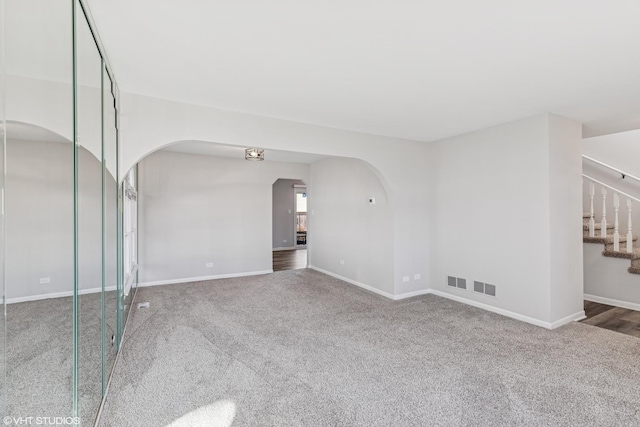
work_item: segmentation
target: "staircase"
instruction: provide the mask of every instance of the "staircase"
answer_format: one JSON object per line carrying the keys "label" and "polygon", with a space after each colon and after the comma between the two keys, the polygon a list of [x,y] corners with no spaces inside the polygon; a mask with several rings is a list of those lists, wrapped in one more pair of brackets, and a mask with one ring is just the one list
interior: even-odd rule
{"label": "staircase", "polygon": [[[589,185],[583,195],[589,198],[584,200],[587,211],[583,213],[583,243],[604,244],[603,256],[630,260],[629,273],[634,274],[640,274],[640,250],[637,246],[637,232],[634,236],[632,226],[634,221],[638,222],[638,208],[640,204],[640,178],[589,157],[583,155],[583,172],[585,169],[585,165],[596,166],[600,171],[594,168],[594,172],[600,173],[599,178],[611,183],[611,185],[583,173],[583,182]],[[598,213],[599,221],[596,222],[594,207],[596,196],[596,186],[599,190],[597,204],[600,209]],[[613,197],[607,198],[608,194],[612,193]],[[621,219],[623,223],[622,229],[620,225]],[[624,188],[624,192],[619,188]]]}
{"label": "staircase", "polygon": [[604,248],[602,255],[608,257],[629,259],[631,264],[628,268],[628,272],[634,274],[640,274],[640,248],[636,247],[637,241],[637,237],[633,236],[631,242],[631,252],[627,252],[627,235],[619,236],[619,246],[616,251],[614,247],[614,240],[615,226],[612,224],[606,224],[606,232],[604,237],[602,237],[602,223],[594,224],[594,235],[590,237],[590,232],[589,223],[591,219],[591,213],[586,211],[583,215],[583,243],[590,243],[603,244]]}

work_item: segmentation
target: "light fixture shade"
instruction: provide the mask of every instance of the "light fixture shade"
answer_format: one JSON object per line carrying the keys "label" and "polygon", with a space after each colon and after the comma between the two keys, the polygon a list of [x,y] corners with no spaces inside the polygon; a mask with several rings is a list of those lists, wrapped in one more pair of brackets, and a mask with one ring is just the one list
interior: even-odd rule
{"label": "light fixture shade", "polygon": [[245,150],[245,159],[251,161],[263,161],[264,159],[264,150],[259,149],[255,148],[249,148]]}

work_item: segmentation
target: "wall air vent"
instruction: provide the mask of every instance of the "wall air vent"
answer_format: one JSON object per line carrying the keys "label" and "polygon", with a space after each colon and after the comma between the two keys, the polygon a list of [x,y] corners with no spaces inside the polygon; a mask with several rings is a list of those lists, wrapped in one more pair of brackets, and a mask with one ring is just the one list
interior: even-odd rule
{"label": "wall air vent", "polygon": [[496,295],[496,286],[491,284],[475,281],[474,282],[474,291],[480,293],[482,293],[486,295],[495,297]]}
{"label": "wall air vent", "polygon": [[456,278],[451,276],[448,276],[448,283],[447,281],[448,286],[455,287],[456,287]]}
{"label": "wall air vent", "polygon": [[467,288],[466,279],[462,278],[452,277],[454,276],[448,276],[447,279],[447,285],[451,287],[462,289],[466,290]]}
{"label": "wall air vent", "polygon": [[474,281],[474,290],[475,292],[484,293],[484,283],[476,281]]}

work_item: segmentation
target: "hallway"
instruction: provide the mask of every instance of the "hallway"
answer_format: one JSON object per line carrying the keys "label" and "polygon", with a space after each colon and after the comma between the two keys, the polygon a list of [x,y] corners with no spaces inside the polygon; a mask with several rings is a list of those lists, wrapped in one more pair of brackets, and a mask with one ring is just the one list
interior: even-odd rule
{"label": "hallway", "polygon": [[296,250],[287,250],[273,251],[273,272],[287,270],[302,269],[307,267],[307,249],[298,249]]}

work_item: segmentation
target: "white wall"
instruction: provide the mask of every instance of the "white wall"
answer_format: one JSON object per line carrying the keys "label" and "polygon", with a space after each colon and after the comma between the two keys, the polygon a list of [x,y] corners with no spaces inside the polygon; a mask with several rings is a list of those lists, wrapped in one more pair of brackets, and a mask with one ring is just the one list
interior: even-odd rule
{"label": "white wall", "polygon": [[640,136],[640,129],[630,131],[601,136],[589,138],[585,138],[582,142],[582,150],[583,154],[596,159],[634,175],[640,178]]}
{"label": "white wall", "polygon": [[[278,162],[249,162],[237,159],[159,151],[145,158],[139,165],[139,281],[142,285],[154,283],[206,277],[272,271],[272,184],[280,177],[298,177],[304,181],[309,179],[309,165]],[[211,261],[214,267],[205,267]]]}
{"label": "white wall", "polygon": [[[40,298],[71,295],[73,290],[73,146],[69,143],[13,140],[7,140],[6,216],[6,298],[11,302]],[[81,291],[100,289],[102,282],[102,242],[101,238],[102,183],[100,162],[90,153],[81,147],[79,151],[79,263],[79,283]],[[114,278],[115,263],[109,261],[107,275]],[[40,284],[40,278],[50,278],[50,284]],[[115,233],[112,233],[111,247],[115,248]]]}
{"label": "white wall", "polygon": [[296,246],[294,230],[296,214],[295,209],[296,204],[294,184],[303,184],[301,180],[282,179],[278,179],[273,185],[272,222],[272,245],[274,249],[281,248],[292,248]]}
{"label": "white wall", "polygon": [[[434,188],[432,224],[433,230],[431,287],[438,292],[478,304],[483,304],[518,318],[549,327],[555,322],[567,316],[579,314],[576,306],[581,300],[581,281],[573,269],[582,262],[580,225],[579,172],[580,157],[579,144],[572,140],[577,134],[578,124],[545,114],[448,139],[435,143],[432,181]],[[473,292],[473,280],[496,285],[496,298]],[[447,286],[447,276],[466,278],[467,291]],[[564,231],[567,237],[550,236],[568,224],[575,226]],[[551,298],[559,299],[557,303],[552,310]],[[560,259],[552,258],[557,253],[566,254]],[[566,277],[571,283],[557,282]],[[576,192],[578,197],[571,197],[570,191]],[[561,170],[566,163],[566,172]]]}
{"label": "white wall", "polygon": [[636,310],[640,310],[640,276],[628,272],[627,270],[631,264],[629,259],[614,258],[601,256],[605,245],[590,243],[584,243],[584,294],[587,299],[613,305],[625,307]]}
{"label": "white wall", "polygon": [[[311,187],[308,210],[309,232],[309,264],[313,267],[365,285],[390,297],[394,295],[393,244],[393,224],[391,208],[382,184],[367,164],[357,159],[330,158],[311,163]],[[375,197],[375,204],[369,204],[368,198]]]}
{"label": "white wall", "polygon": [[582,199],[580,189],[582,185],[582,160],[581,156],[582,134],[581,124],[555,115],[548,115],[548,145],[550,208],[550,251],[551,279],[550,283],[551,301],[551,322],[570,316],[583,310],[583,258],[581,241],[583,236],[582,223]]}

